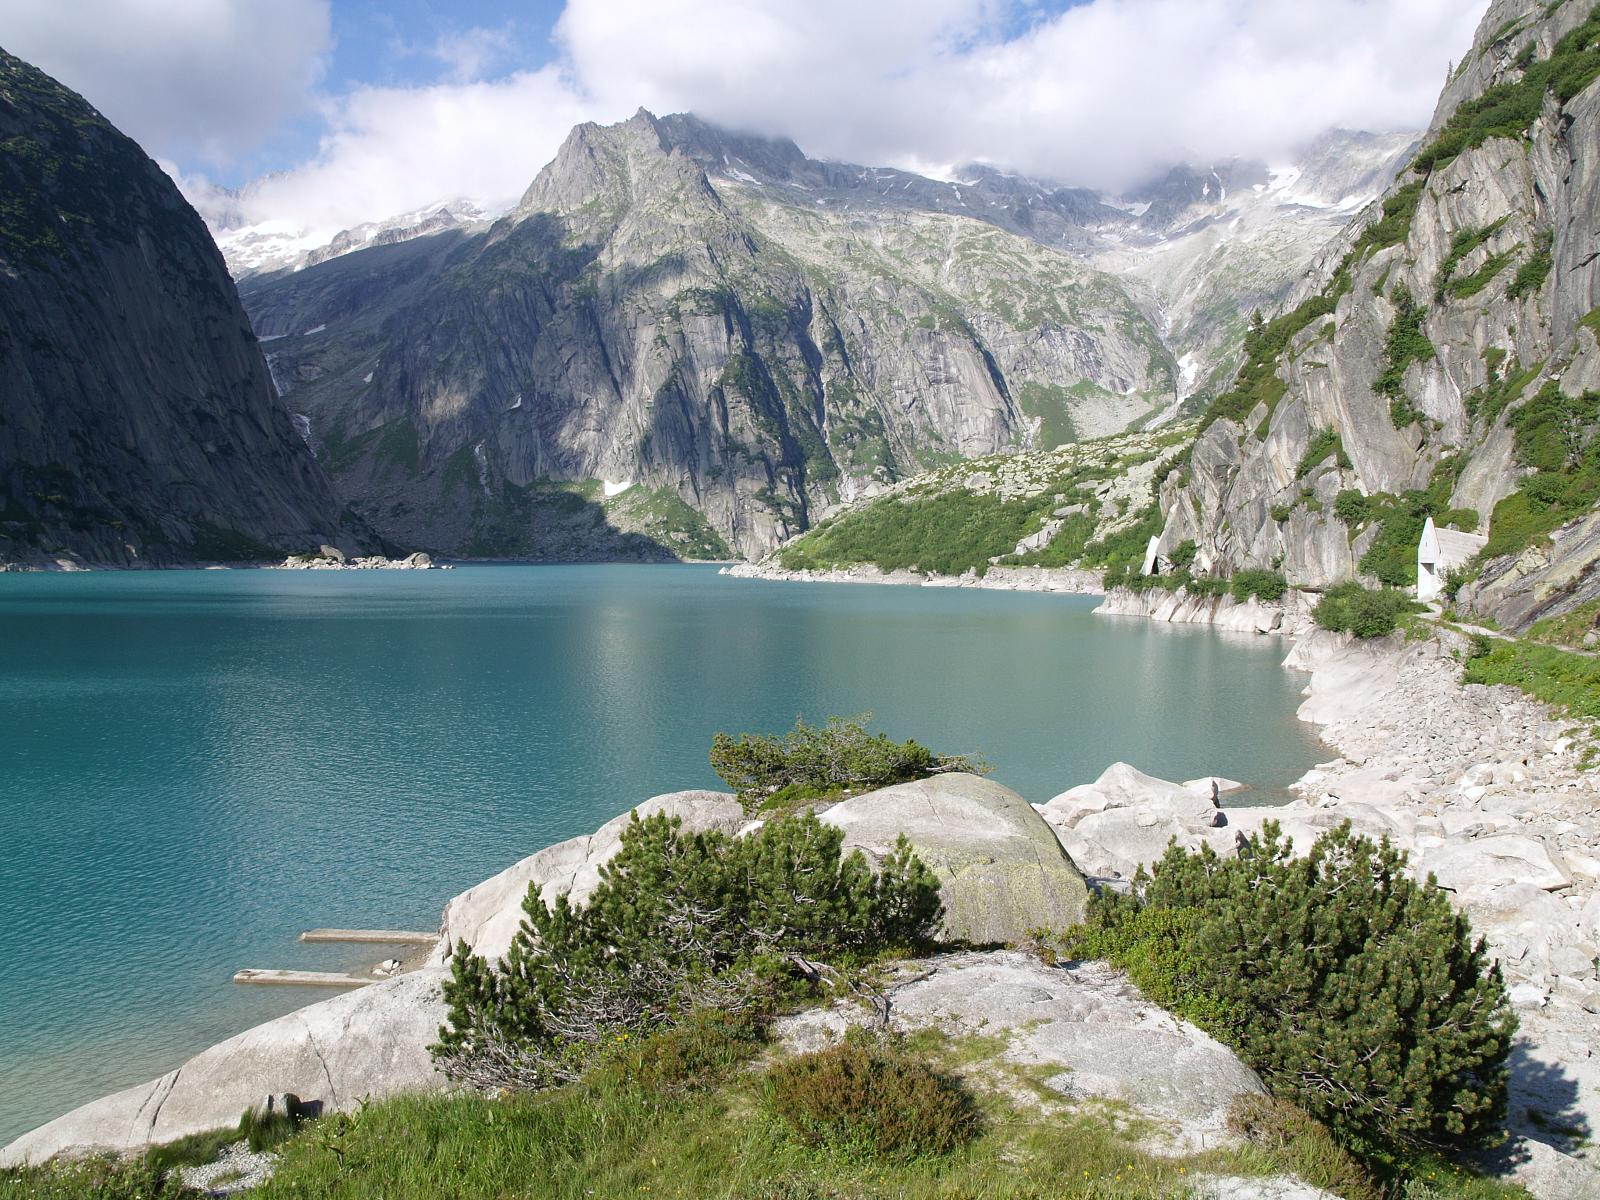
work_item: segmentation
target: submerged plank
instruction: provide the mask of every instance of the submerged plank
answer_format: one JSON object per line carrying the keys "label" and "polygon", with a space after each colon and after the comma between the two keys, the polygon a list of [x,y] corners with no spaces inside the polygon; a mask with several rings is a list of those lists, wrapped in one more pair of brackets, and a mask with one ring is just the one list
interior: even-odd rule
{"label": "submerged plank", "polygon": [[431,945],[438,941],[438,932],[371,929],[318,928],[301,932],[299,941],[310,943],[337,942],[346,943],[391,944],[422,944]]}
{"label": "submerged plank", "polygon": [[374,983],[374,979],[350,975],[342,972],[330,972],[295,970],[246,968],[239,971],[232,977],[235,984],[331,987],[361,987]]}

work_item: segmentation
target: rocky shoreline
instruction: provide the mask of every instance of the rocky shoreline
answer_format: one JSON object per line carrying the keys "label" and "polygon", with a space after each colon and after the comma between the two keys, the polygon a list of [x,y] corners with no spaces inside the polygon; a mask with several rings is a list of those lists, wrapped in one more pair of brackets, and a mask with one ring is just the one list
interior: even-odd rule
{"label": "rocky shoreline", "polygon": [[[1299,712],[1339,754],[1292,785],[1296,800],[1277,807],[1227,807],[1225,779],[1215,800],[1210,779],[1167,784],[1122,763],[1032,809],[998,786],[979,780],[893,807],[889,789],[835,809],[842,824],[871,818],[858,844],[892,840],[882,812],[901,813],[907,825],[931,805],[979,842],[988,823],[1007,821],[1037,862],[1037,834],[1046,828],[1086,876],[1112,885],[1163,852],[1169,840],[1231,852],[1240,837],[1275,819],[1300,847],[1347,819],[1361,832],[1390,837],[1455,895],[1502,965],[1523,1029],[1512,1061],[1511,1142],[1494,1165],[1543,1199],[1600,1196],[1600,1173],[1584,1144],[1600,1123],[1600,988],[1595,961],[1600,934],[1600,782],[1582,763],[1583,744],[1564,722],[1512,688],[1460,685],[1460,637],[1445,630],[1423,640],[1361,643],[1314,628],[1303,603],[1273,605],[1153,591],[1113,593],[1096,612],[1290,637],[1286,666],[1308,672],[1311,681]],[[626,815],[593,834],[541,850],[449,902],[443,917],[440,943],[421,969],[302,1009],[214,1046],[171,1074],[75,1110],[0,1150],[0,1164],[93,1145],[127,1149],[225,1123],[268,1091],[293,1090],[341,1107],[363,1097],[443,1085],[425,1050],[444,1014],[440,990],[451,942],[464,937],[488,955],[504,952],[529,884],[582,901],[619,839]],[[697,791],[656,798],[639,810],[675,812],[691,828],[739,829],[744,817],[730,795]],[[1019,590],[1086,591],[1071,579],[1029,574],[982,584],[936,582],[930,586],[991,586]],[[1035,898],[1039,885],[987,871],[972,880],[987,896]],[[945,842],[942,875],[955,888],[970,856]],[[913,582],[853,571],[840,582]],[[952,911],[998,911],[999,899],[973,908],[963,899]]]}
{"label": "rocky shoreline", "polygon": [[983,577],[973,571],[957,576],[902,570],[886,572],[870,564],[824,571],[789,570],[765,563],[742,563],[721,568],[719,574],[736,578],[791,582],[844,583],[1047,592],[1077,594],[1098,594],[1104,591],[1099,573],[1077,568],[1007,567],[994,565]]}

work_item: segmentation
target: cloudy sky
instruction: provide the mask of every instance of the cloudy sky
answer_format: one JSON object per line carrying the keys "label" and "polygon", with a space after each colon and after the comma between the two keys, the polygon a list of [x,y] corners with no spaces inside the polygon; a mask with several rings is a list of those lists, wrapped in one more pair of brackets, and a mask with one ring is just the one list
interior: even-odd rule
{"label": "cloudy sky", "polygon": [[1425,126],[1449,64],[1464,52],[1487,0],[269,0],[0,0],[0,44],[78,89],[168,168],[205,211],[214,185],[252,185],[242,216],[327,231],[460,196],[500,202],[518,195],[575,122],[620,120],[642,105],[658,113],[687,110],[735,128],[792,136],[811,155],[933,171],[975,159],[1083,185],[1117,189],[1178,158],[1278,157],[1330,125],[1391,131]]}

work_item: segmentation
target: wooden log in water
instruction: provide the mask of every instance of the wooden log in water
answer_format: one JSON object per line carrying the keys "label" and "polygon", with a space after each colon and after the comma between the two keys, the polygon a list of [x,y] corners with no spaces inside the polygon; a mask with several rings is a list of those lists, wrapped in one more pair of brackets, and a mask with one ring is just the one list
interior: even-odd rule
{"label": "wooden log in water", "polygon": [[296,970],[246,968],[239,971],[232,977],[235,984],[350,988],[368,986],[376,979],[351,975],[341,972],[328,972]]}
{"label": "wooden log in water", "polygon": [[368,929],[318,928],[302,932],[299,937],[300,942],[315,943],[407,944],[432,945],[438,941],[438,932]]}

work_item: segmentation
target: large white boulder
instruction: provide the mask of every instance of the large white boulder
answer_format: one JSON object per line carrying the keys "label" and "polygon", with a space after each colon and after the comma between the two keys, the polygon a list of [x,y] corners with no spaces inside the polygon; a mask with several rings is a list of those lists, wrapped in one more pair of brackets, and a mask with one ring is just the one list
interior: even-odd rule
{"label": "large white boulder", "polygon": [[1571,885],[1571,877],[1555,860],[1543,842],[1531,836],[1508,834],[1450,843],[1431,850],[1419,865],[1435,875],[1442,886],[1460,892],[1478,887],[1524,883],[1546,890],[1558,890]]}
{"label": "large white boulder", "polygon": [[1090,876],[1129,878],[1139,867],[1159,859],[1173,840],[1189,851],[1209,843],[1222,850],[1232,847],[1233,834],[1221,830],[1227,819],[1213,801],[1208,786],[1204,791],[1152,777],[1123,762],[1109,766],[1095,782],[1072,788],[1038,808],[1074,862]]}
{"label": "large white boulder", "polygon": [[945,908],[944,937],[980,944],[1021,942],[1035,928],[1064,928],[1083,920],[1088,887],[1047,824],[1024,798],[999,784],[971,774],[954,773],[886,788],[847,800],[827,810],[821,819],[845,831],[845,849],[859,848],[874,862],[881,861],[903,833],[926,865],[938,876]]}
{"label": "large white boulder", "polygon": [[444,974],[431,968],[330,998],[253,1028],[213,1046],[164,1076],[86,1104],[22,1136],[0,1151],[0,1166],[43,1161],[63,1151],[130,1150],[237,1123],[246,1107],[260,1105],[268,1094],[291,1092],[306,1100],[320,1101],[329,1110],[354,1106],[360,1099],[444,1085],[426,1049],[435,1039],[445,1013],[440,987]]}

